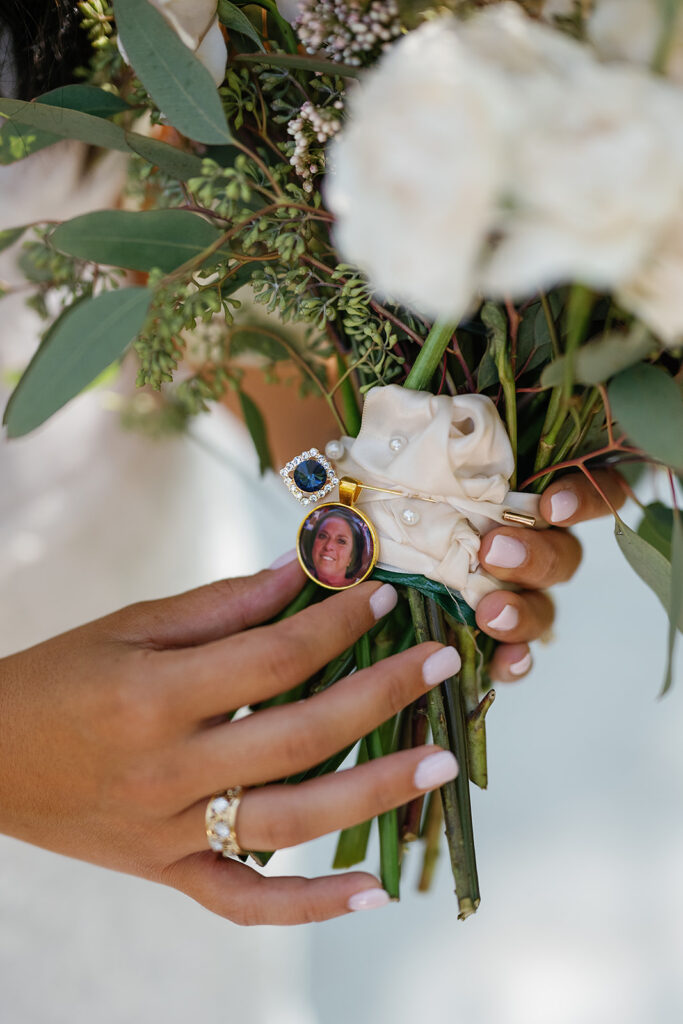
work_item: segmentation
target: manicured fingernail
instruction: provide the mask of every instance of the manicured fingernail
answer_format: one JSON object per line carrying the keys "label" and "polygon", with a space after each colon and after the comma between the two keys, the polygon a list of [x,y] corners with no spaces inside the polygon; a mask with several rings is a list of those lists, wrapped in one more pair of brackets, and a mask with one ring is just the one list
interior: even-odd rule
{"label": "manicured fingernail", "polygon": [[390,900],[389,894],[381,888],[375,888],[373,889],[367,889],[354,894],[349,899],[347,905],[351,911],[369,910],[385,906]]}
{"label": "manicured fingernail", "polygon": [[527,653],[521,660],[509,666],[509,671],[516,676],[520,676],[528,671],[532,663],[531,653]]}
{"label": "manicured fingernail", "polygon": [[574,492],[567,490],[555,492],[551,497],[550,502],[551,509],[550,520],[553,523],[561,523],[573,516],[577,509],[579,504],[578,498]]}
{"label": "manicured fingernail", "polygon": [[490,565],[503,568],[516,568],[524,562],[527,556],[527,551],[525,546],[521,541],[503,534],[497,534],[494,538],[488,553],[485,558],[485,562]]}
{"label": "manicured fingernail", "polygon": [[487,626],[497,631],[508,631],[514,629],[519,624],[519,613],[516,607],[510,604],[506,604],[501,611],[495,618],[488,621]]}
{"label": "manicured fingernail", "polygon": [[396,606],[397,600],[397,592],[391,584],[383,584],[370,598],[370,606],[376,620],[378,620],[390,612]]}
{"label": "manicured fingernail", "polygon": [[454,779],[458,773],[458,764],[453,754],[449,751],[440,751],[424,758],[418,765],[414,775],[414,783],[416,788],[424,790],[432,789]]}
{"label": "manicured fingernail", "polygon": [[461,665],[461,658],[456,648],[448,646],[441,649],[430,655],[423,664],[422,672],[425,685],[430,688],[459,672]]}
{"label": "manicured fingernail", "polygon": [[297,554],[296,549],[291,549],[277,558],[269,567],[269,569],[274,570],[279,568],[289,563],[295,559]]}

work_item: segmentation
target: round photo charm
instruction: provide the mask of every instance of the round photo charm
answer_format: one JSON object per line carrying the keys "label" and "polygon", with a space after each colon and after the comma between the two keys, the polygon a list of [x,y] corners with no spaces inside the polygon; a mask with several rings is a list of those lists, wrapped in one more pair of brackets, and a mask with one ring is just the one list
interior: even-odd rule
{"label": "round photo charm", "polygon": [[322,587],[332,590],[343,590],[357,585],[369,576],[377,561],[379,549],[378,539],[372,523],[356,508],[342,503],[330,502],[321,505],[308,512],[300,525],[297,538],[297,553],[299,561],[307,576]]}

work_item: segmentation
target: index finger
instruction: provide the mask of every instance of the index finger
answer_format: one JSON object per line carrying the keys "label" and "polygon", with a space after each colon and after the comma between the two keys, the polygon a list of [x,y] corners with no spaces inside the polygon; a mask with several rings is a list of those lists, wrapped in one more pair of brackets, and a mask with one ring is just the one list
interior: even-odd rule
{"label": "index finger", "polygon": [[199,647],[158,653],[157,658],[164,658],[169,706],[175,706],[177,717],[185,722],[189,719],[197,722],[286,692],[309,677],[347,649],[395,606],[398,594],[393,586],[372,581],[346,590],[304,609],[291,617],[269,625],[257,627]]}
{"label": "index finger", "polygon": [[[554,481],[544,491],[540,500],[540,513],[546,521],[556,526],[569,527],[575,524],[610,514],[610,509],[597,489],[583,473],[579,472],[565,475]],[[610,470],[597,470],[591,474],[614,509],[620,509],[626,498],[626,493],[622,479],[617,472]]]}

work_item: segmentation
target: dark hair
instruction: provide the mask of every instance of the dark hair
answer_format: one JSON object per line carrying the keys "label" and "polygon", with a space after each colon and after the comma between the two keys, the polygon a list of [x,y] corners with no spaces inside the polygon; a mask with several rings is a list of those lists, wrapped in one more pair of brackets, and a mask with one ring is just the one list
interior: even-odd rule
{"label": "dark hair", "polygon": [[351,579],[358,576],[364,559],[366,544],[365,535],[356,515],[352,511],[340,506],[326,511],[313,523],[312,528],[304,529],[301,536],[302,555],[306,561],[312,564],[312,555],[313,545],[322,526],[331,518],[341,519],[349,525],[352,538],[352,555],[345,573],[345,579]]}
{"label": "dark hair", "polygon": [[16,98],[29,100],[45,92],[75,82],[74,69],[87,64],[92,51],[87,34],[80,26],[81,15],[74,0],[3,0],[0,15],[0,78],[12,81],[12,93]]}

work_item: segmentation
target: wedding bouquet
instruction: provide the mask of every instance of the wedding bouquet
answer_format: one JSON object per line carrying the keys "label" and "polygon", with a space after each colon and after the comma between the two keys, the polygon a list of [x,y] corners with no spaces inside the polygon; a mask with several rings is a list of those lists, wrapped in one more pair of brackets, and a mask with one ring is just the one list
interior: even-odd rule
{"label": "wedding bouquet", "polygon": [[[133,347],[138,361],[138,385],[163,395],[157,412],[177,426],[231,389],[237,392],[264,469],[272,465],[264,416],[243,388],[243,353],[257,352],[268,374],[290,360],[304,375],[304,389],[323,395],[338,425],[339,440],[295,456],[280,472],[292,495],[308,507],[298,538],[299,556],[311,580],[285,615],[369,575],[398,584],[402,600],[386,620],[285,700],[298,700],[379,659],[427,638],[456,643],[462,658],[461,673],[359,743],[359,761],[432,739],[457,754],[461,774],[423,807],[421,800],[379,817],[382,882],[397,897],[401,859],[411,839],[426,843],[422,886],[427,887],[443,819],[462,918],[480,903],[468,785],[487,785],[485,718],[494,698],[487,673],[495,643],[476,629],[473,608],[497,583],[478,565],[479,537],[501,521],[540,526],[537,496],[558,471],[575,467],[600,491],[596,468],[618,465],[629,479],[644,464],[669,484],[673,502],[646,506],[636,531],[614,512],[616,541],[631,565],[669,612],[668,689],[676,630],[683,627],[683,542],[674,481],[683,471],[683,2],[679,0],[454,0],[434,7],[416,0],[303,0],[291,22],[272,0],[90,0],[78,4],[94,55],[76,83],[28,102],[1,98],[0,161],[8,164],[66,137],[129,155],[128,209],[98,211],[61,223],[21,225],[0,235],[3,248],[26,236],[19,257],[35,308],[52,321],[4,411],[10,438],[31,432]],[[315,547],[332,516],[353,547],[354,566],[322,568]],[[345,868],[364,859],[371,822],[342,832],[334,865]],[[257,326],[236,295],[246,287],[278,320]],[[346,752],[289,783],[335,770],[352,751]]]}

